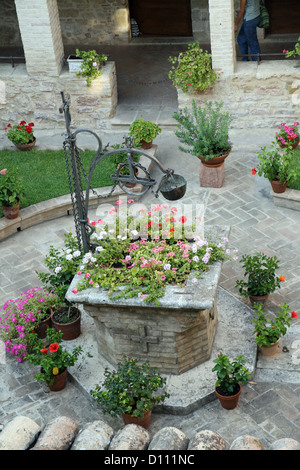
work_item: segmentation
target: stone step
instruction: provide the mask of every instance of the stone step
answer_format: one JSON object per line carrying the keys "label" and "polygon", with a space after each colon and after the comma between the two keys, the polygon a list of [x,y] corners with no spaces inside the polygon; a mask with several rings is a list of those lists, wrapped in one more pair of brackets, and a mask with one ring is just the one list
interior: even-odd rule
{"label": "stone step", "polygon": [[115,115],[110,121],[110,125],[111,129],[122,130],[127,132],[130,125],[134,120],[139,118],[142,116],[145,120],[154,122],[158,124],[162,129],[166,130],[170,129],[173,131],[177,124],[177,123],[172,116],[175,110],[174,107],[164,106],[150,106],[144,105],[132,106],[118,105],[116,111]]}

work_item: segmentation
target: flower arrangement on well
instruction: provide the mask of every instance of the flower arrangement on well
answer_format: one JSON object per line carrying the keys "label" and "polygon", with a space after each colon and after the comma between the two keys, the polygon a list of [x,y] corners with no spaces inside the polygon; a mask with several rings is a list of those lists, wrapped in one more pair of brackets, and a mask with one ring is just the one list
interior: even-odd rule
{"label": "flower arrangement on well", "polygon": [[200,47],[199,42],[196,42],[188,45],[187,51],[179,53],[178,57],[169,57],[169,61],[173,64],[168,76],[172,81],[174,86],[181,88],[183,92],[193,93],[196,89],[202,91],[213,85],[219,76],[212,68],[211,55],[207,51],[203,51]]}
{"label": "flower arrangement on well", "polygon": [[8,139],[15,145],[24,145],[33,142],[35,139],[33,132],[34,123],[32,122],[28,124],[27,125],[26,121],[22,120],[19,124],[12,125],[9,123],[5,129]]}
{"label": "flower arrangement on well", "polygon": [[16,357],[18,362],[22,362],[27,353],[27,349],[31,347],[32,333],[45,318],[49,317],[49,309],[53,308],[57,301],[56,295],[51,292],[47,292],[40,287],[35,287],[22,292],[20,297],[14,300],[8,300],[0,311],[0,336],[6,347],[6,351]]}
{"label": "flower arrangement on well", "polygon": [[279,144],[280,146],[284,146],[295,145],[299,143],[299,134],[298,127],[296,127],[300,124],[296,122],[292,125],[286,125],[286,123],[281,123],[281,125],[277,127],[280,129],[279,132],[276,132],[276,140]]}
{"label": "flower arrangement on well", "polygon": [[141,114],[141,118],[134,120],[131,124],[129,128],[129,135],[135,139],[135,143],[143,145],[143,141],[149,143],[153,141],[161,132],[161,128],[155,123],[151,121],[146,121]]}
{"label": "flower arrangement on well", "polygon": [[25,193],[25,189],[22,183],[22,181],[18,174],[18,169],[2,169],[0,172],[0,206],[5,207],[3,206],[12,207],[18,204],[19,200],[23,197]]}
{"label": "flower arrangement on well", "polygon": [[290,312],[290,308],[286,302],[283,306],[279,305],[279,309],[275,317],[270,319],[266,318],[266,313],[263,309],[262,304],[258,304],[254,304],[253,308],[255,309],[253,321],[255,323],[255,327],[254,331],[255,335],[255,340],[259,347],[265,346],[269,347],[277,342],[280,338],[286,334],[287,330],[291,323],[292,318],[298,318],[298,314],[294,311]]}
{"label": "flower arrangement on well", "polygon": [[81,77],[85,79],[83,83],[86,86],[91,86],[93,80],[98,77],[102,74],[101,68],[101,64],[106,62],[108,58],[105,54],[98,54],[95,50],[85,51],[81,51],[78,49],[76,49],[76,57],[83,59],[83,62],[81,66],[81,70],[78,72],[76,72],[76,75],[79,79]]}
{"label": "flower arrangement on well", "polygon": [[197,105],[194,99],[192,105],[192,112],[185,108],[174,113],[173,117],[178,123],[178,129],[175,133],[181,143],[187,147],[178,146],[180,150],[193,155],[199,158],[203,157],[206,161],[216,157],[224,155],[230,152],[232,145],[229,139],[229,127],[233,117],[227,112],[222,112],[223,102],[208,102],[202,107]]}
{"label": "flower arrangement on well", "polygon": [[46,383],[51,386],[53,384],[55,377],[59,375],[69,367],[74,366],[78,359],[79,355],[83,352],[80,346],[75,347],[70,353],[61,346],[62,338],[62,332],[60,331],[56,332],[53,328],[48,328],[47,331],[46,343],[48,346],[34,334],[32,335],[33,339],[32,344],[32,352],[26,356],[26,360],[33,365],[40,366],[40,371],[35,376],[35,380],[47,382]]}
{"label": "flower arrangement on well", "polygon": [[[108,289],[108,295],[115,299],[122,298],[137,297],[146,302],[153,302],[159,306],[159,298],[165,295],[166,286],[172,284],[182,286],[193,272],[192,282],[196,284],[203,273],[216,261],[224,260],[229,253],[225,248],[226,239],[219,243],[203,240],[196,233],[188,241],[185,227],[188,222],[188,218],[176,212],[178,208],[157,204],[152,211],[146,213],[143,208],[134,216],[119,217],[117,209],[112,208],[106,219],[91,222],[95,230],[91,240],[98,244],[93,252],[85,253],[78,274],[80,278],[78,285],[71,291],[75,294],[87,288],[103,288]],[[129,199],[128,204],[134,203],[133,199]],[[119,200],[116,204],[121,205],[123,201]],[[132,214],[135,210],[132,205]]]}

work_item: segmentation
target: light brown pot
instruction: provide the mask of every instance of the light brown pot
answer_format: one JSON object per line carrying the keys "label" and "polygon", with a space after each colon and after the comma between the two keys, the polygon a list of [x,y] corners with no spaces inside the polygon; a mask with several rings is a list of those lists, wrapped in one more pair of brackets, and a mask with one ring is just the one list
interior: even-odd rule
{"label": "light brown pot", "polygon": [[[81,312],[77,309],[75,310],[78,310],[78,316],[76,320],[68,323],[61,323],[55,320],[55,318],[57,311],[56,312],[54,311],[51,318],[52,322],[52,325],[56,331],[62,331],[63,335],[62,339],[65,340],[71,340],[76,338],[80,335],[81,331]],[[76,307],[72,307],[73,310]]]}
{"label": "light brown pot", "polygon": [[151,410],[147,410],[149,411],[146,411],[143,417],[135,417],[129,414],[126,414],[126,413],[122,415],[122,418],[125,425],[130,424],[136,424],[145,428],[146,429],[148,429],[150,427],[151,421]]}
{"label": "light brown pot", "polygon": [[225,409],[230,410],[236,408],[239,398],[241,391],[241,387],[238,383],[239,387],[239,391],[236,394],[228,396],[220,394],[215,387],[215,391],[216,395],[217,396],[220,402],[221,406]]}
{"label": "light brown pot", "polygon": [[15,144],[15,145],[19,150],[23,151],[27,151],[31,150],[35,145],[36,143],[36,139],[35,136],[33,142],[31,142],[27,144]]}
{"label": "light brown pot", "polygon": [[1,208],[6,219],[14,219],[18,217],[19,215],[19,213],[20,201],[14,206],[2,206],[2,208]]}
{"label": "light brown pot", "polygon": [[199,158],[202,164],[207,167],[217,167],[221,165],[228,156],[230,154],[231,150],[228,153],[217,157],[215,157],[206,161],[204,157],[203,156],[199,156]]}
{"label": "light brown pot", "polygon": [[49,383],[48,386],[51,391],[59,391],[64,389],[66,385],[67,375],[67,367],[64,371],[59,374],[55,376],[53,376],[54,380],[54,382],[50,385]]}
{"label": "light brown pot", "polygon": [[275,193],[284,193],[286,191],[287,185],[287,184],[282,182],[276,181],[272,180],[274,181],[270,181],[272,189],[274,192]]}
{"label": "light brown pot", "polygon": [[150,149],[152,146],[152,140],[151,142],[147,142],[143,140],[141,140],[141,147],[144,149]]}
{"label": "light brown pot", "polygon": [[260,303],[265,304],[269,297],[269,294],[265,294],[267,295],[257,296],[250,295],[249,298],[252,305],[255,303]]}
{"label": "light brown pot", "polygon": [[299,140],[294,143],[292,144],[284,144],[280,143],[280,142],[279,140],[279,144],[281,148],[286,148],[290,146],[292,146],[292,149],[296,149],[299,143]]}
{"label": "light brown pot", "polygon": [[279,344],[280,340],[280,337],[279,340],[275,343],[271,344],[271,346],[265,346],[259,347],[259,349],[262,355],[268,357],[270,357],[276,355],[280,350]]}

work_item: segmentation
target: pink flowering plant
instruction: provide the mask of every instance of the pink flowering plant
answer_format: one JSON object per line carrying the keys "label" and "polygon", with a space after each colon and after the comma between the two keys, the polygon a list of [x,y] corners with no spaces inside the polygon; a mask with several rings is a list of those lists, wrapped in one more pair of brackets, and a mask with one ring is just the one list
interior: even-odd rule
{"label": "pink flowering plant", "polygon": [[[96,221],[91,222],[95,229],[93,240],[95,241],[95,250],[84,255],[80,269],[77,274],[81,275],[81,280],[72,292],[76,293],[87,288],[103,288],[108,290],[108,295],[116,299],[122,298],[137,297],[144,301],[159,305],[159,298],[165,295],[166,285],[173,285],[184,286],[191,272],[193,275],[192,282],[196,284],[202,273],[208,270],[210,265],[217,261],[224,260],[227,254],[225,247],[226,239],[218,243],[203,240],[198,234],[188,239],[183,230],[188,221],[188,217],[179,214],[176,207],[161,206],[157,204],[153,211],[147,212],[143,209],[137,210],[138,218],[133,217],[134,211],[128,217],[123,231],[121,214],[117,215],[117,210],[113,208],[109,212],[107,220],[101,218]],[[109,216],[114,217],[116,224],[108,223]],[[131,204],[135,201],[129,199],[127,204]],[[120,206],[123,201],[117,201]]]}
{"label": "pink flowering plant", "polygon": [[297,127],[300,123],[296,122],[292,125],[288,125],[285,123],[281,123],[279,127],[279,132],[276,132],[276,139],[280,146],[288,146],[297,142],[299,142],[299,132],[298,127]]}
{"label": "pink flowering plant", "polygon": [[51,308],[57,303],[57,296],[51,292],[47,292],[40,287],[33,287],[26,291],[22,291],[20,298],[7,300],[4,305],[0,310],[0,336],[6,347],[6,351],[16,357],[18,362],[22,362],[27,353],[27,351],[30,347],[32,338],[32,334],[41,321],[49,317]]}

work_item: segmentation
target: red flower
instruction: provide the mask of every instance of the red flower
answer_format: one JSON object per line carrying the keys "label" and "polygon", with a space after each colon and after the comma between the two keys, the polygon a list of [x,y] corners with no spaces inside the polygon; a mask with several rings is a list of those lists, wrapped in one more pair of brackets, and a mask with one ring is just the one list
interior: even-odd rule
{"label": "red flower", "polygon": [[59,348],[59,344],[57,343],[52,343],[51,345],[50,343],[49,351],[50,349],[50,353],[57,352]]}
{"label": "red flower", "polygon": [[32,128],[31,127],[27,127],[26,130],[27,133],[31,133],[32,132]]}
{"label": "red flower", "polygon": [[187,217],[185,216],[183,216],[178,219],[178,220],[183,223],[185,223],[187,221]]}
{"label": "red flower", "polygon": [[30,123],[28,124],[30,127],[34,127],[34,123]]}
{"label": "red flower", "polygon": [[254,167],[252,170],[252,175],[256,175],[257,171]]}
{"label": "red flower", "polygon": [[26,121],[20,121],[20,125],[25,125],[26,123]]}
{"label": "red flower", "polygon": [[8,124],[7,127],[10,128],[11,128],[11,124]]}
{"label": "red flower", "polygon": [[292,311],[291,314],[292,318],[298,318],[298,314],[294,311]]}
{"label": "red flower", "polygon": [[41,353],[46,354],[47,353],[49,348],[43,348],[45,349],[41,349],[40,352],[43,352]]}

